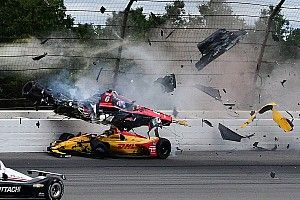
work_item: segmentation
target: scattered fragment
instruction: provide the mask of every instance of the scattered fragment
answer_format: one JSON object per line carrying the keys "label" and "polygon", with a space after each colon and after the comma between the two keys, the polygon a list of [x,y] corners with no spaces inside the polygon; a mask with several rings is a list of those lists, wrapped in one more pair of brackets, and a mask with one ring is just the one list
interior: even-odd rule
{"label": "scattered fragment", "polygon": [[162,85],[163,87],[163,92],[168,92],[166,93],[173,92],[176,87],[176,81],[175,74],[169,74],[171,75],[166,75],[166,76],[162,78],[158,78],[154,83],[158,83]]}
{"label": "scattered fragment", "polygon": [[198,85],[195,85],[195,87],[205,93],[214,98],[218,100],[221,100],[221,96],[219,90],[212,87],[206,86],[200,84],[196,84]]}
{"label": "scattered fragment", "polygon": [[39,129],[40,125],[39,120],[36,124],[36,125]]}
{"label": "scattered fragment", "polygon": [[160,32],[160,33],[162,37],[164,33],[162,29]]}
{"label": "scattered fragment", "polygon": [[294,126],[291,120],[290,120],[286,118],[278,111],[273,109],[272,117],[274,121],[278,124],[279,127],[285,131],[283,132],[288,132],[292,131]]}
{"label": "scattered fragment", "polygon": [[150,39],[147,40],[149,45],[150,47],[152,45]]}
{"label": "scattered fragment", "polygon": [[39,56],[34,57],[31,59],[35,60],[39,60],[43,58],[47,55],[46,51],[45,53]]}
{"label": "scattered fragment", "polygon": [[275,151],[279,145],[277,147],[276,143],[273,148],[272,147],[271,151]]}
{"label": "scattered fragment", "polygon": [[172,115],[176,118],[177,117],[179,113],[176,109],[176,107],[174,107],[173,110]]}
{"label": "scattered fragment", "polygon": [[46,39],[40,42],[40,44],[45,44],[49,39],[50,38],[46,38]]}
{"label": "scattered fragment", "polygon": [[275,145],[272,149],[268,149],[258,146],[258,143],[260,142],[256,142],[253,144],[253,148],[255,148],[260,151],[275,151],[277,149],[277,145],[275,143]]}
{"label": "scattered fragment", "polygon": [[167,39],[172,35],[175,30],[174,28],[166,37],[165,39]]}
{"label": "scattered fragment", "polygon": [[258,112],[260,114],[266,113],[265,112],[273,109],[275,105],[276,107],[277,104],[273,102],[268,104],[267,104],[261,108]]}
{"label": "scattered fragment", "polygon": [[185,66],[181,65],[181,69],[182,68]]}
{"label": "scattered fragment", "polygon": [[224,106],[231,106],[231,107],[236,105],[234,104],[236,103],[223,103]]}
{"label": "scattered fragment", "polygon": [[231,106],[229,107],[227,108],[229,109],[233,109],[233,107]]}
{"label": "scattered fragment", "polygon": [[19,118],[19,122],[21,125],[21,118]]}
{"label": "scattered fragment", "polygon": [[103,68],[101,67],[97,76],[96,80],[98,83],[99,78]]}
{"label": "scattered fragment", "polygon": [[106,8],[103,6],[101,6],[100,11],[102,14],[106,11]]}
{"label": "scattered fragment", "polygon": [[213,126],[211,122],[205,119],[202,119],[202,128],[203,126],[203,122],[208,125],[208,126],[213,127]]}
{"label": "scattered fragment", "polygon": [[220,123],[219,124],[218,128],[220,132],[223,139],[224,140],[228,140],[232,141],[241,142],[241,139],[244,138],[249,138],[253,136],[254,136],[255,132],[254,134],[251,134],[247,136],[242,136],[238,134],[230,129],[226,127]]}
{"label": "scattered fragment", "polygon": [[263,135],[263,137],[266,137],[266,135]]}
{"label": "scattered fragment", "polygon": [[276,136],[274,140],[277,141],[279,140]]}
{"label": "scattered fragment", "polygon": [[287,148],[288,149],[289,149],[290,145],[288,143]]}
{"label": "scattered fragment", "polygon": [[216,31],[204,40],[197,44],[197,49],[201,52],[202,56],[200,60],[195,64],[195,67],[199,70],[201,70],[207,65],[215,59],[230,49],[237,44],[242,37],[247,33],[245,30],[233,31],[228,31],[225,29],[219,29]]}
{"label": "scattered fragment", "polygon": [[275,178],[276,175],[275,172],[271,171],[273,172],[270,172],[270,174],[271,178]]}
{"label": "scattered fragment", "polygon": [[227,93],[225,89],[222,90],[224,91],[222,92]]}
{"label": "scattered fragment", "polygon": [[270,103],[264,106],[259,110],[253,113],[250,117],[245,123],[241,125],[241,128],[244,128],[250,124],[256,117],[257,113],[262,114],[270,110],[272,110],[272,115],[273,121],[277,123],[280,128],[284,130],[284,132],[288,132],[292,131],[294,126],[293,123],[292,124],[294,118],[293,117],[288,111],[286,111],[292,118],[292,120],[290,120],[286,118],[278,111],[274,108],[277,104],[273,102],[274,103]]}
{"label": "scattered fragment", "polygon": [[285,80],[281,81],[281,84],[284,88],[284,83],[288,80],[283,79]]}
{"label": "scattered fragment", "polygon": [[253,121],[256,117],[256,113],[254,113],[254,114],[250,116],[250,117],[245,123],[240,126],[241,128],[245,128],[246,127],[252,122],[253,122]]}
{"label": "scattered fragment", "polygon": [[183,149],[181,149],[178,147],[176,147],[176,149],[178,152],[179,150],[181,154],[183,151]]}

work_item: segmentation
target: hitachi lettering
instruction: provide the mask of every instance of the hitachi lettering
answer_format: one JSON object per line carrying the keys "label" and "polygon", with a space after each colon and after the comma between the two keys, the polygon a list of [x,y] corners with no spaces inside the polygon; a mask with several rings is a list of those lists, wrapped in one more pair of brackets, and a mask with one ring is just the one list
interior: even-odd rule
{"label": "hitachi lettering", "polygon": [[12,187],[0,187],[0,193],[17,193],[21,191],[21,186],[16,186]]}

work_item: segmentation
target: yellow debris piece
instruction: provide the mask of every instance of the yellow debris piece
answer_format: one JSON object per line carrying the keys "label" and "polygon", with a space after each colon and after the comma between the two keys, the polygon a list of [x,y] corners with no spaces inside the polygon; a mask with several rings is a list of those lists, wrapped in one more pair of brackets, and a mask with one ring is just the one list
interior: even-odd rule
{"label": "yellow debris piece", "polygon": [[284,130],[284,132],[289,132],[293,130],[293,126],[294,126],[290,120],[286,118],[278,111],[273,109],[272,117],[275,122],[277,123],[280,128]]}

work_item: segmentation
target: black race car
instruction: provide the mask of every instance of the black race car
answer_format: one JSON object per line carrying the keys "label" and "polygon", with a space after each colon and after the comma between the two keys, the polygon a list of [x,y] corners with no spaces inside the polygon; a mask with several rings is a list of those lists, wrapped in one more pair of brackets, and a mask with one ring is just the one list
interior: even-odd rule
{"label": "black race car", "polygon": [[38,199],[55,200],[59,200],[62,198],[64,191],[64,185],[62,180],[65,179],[64,175],[48,172],[36,170],[28,170],[29,174],[35,173],[39,176],[33,178],[9,168],[6,168],[0,160],[0,199]]}
{"label": "black race car", "polygon": [[247,34],[248,33],[244,30],[234,31],[229,31],[225,29],[219,29],[216,31],[204,40],[197,44],[197,48],[198,48],[202,55],[201,59],[195,64],[195,66],[198,70],[202,70],[205,66],[218,57],[230,49],[238,43],[240,39],[242,39],[245,34]]}

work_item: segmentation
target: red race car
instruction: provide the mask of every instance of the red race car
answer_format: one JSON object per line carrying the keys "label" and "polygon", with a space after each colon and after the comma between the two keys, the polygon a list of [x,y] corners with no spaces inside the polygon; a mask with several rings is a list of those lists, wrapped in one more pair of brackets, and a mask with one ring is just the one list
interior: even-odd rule
{"label": "red race car", "polygon": [[49,105],[54,108],[54,112],[60,114],[76,118],[95,123],[110,124],[122,131],[125,130],[129,131],[133,128],[143,126],[148,126],[150,130],[155,127],[169,126],[173,121],[172,116],[164,113],[155,111],[149,108],[137,105],[132,101],[116,93],[115,91],[109,90],[101,94],[97,94],[88,99],[81,101],[71,99],[62,94],[55,94],[50,90],[45,88],[35,81],[30,81],[24,85],[22,92],[24,96],[34,102],[35,107],[42,105]]}

